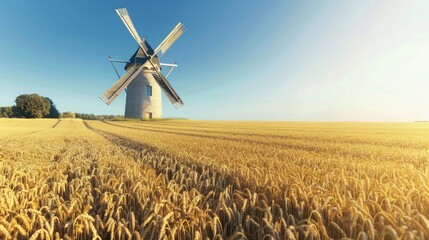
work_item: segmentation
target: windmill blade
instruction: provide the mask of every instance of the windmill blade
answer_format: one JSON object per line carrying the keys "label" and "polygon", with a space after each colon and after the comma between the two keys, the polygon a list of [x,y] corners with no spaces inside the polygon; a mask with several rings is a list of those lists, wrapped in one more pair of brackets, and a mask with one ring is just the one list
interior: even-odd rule
{"label": "windmill blade", "polygon": [[160,72],[156,71],[152,73],[152,75],[156,81],[160,86],[163,90],[164,92],[167,96],[170,102],[176,107],[178,107],[184,105],[184,103],[183,102],[174,89],[167,80]]}
{"label": "windmill blade", "polygon": [[163,56],[165,53],[178,38],[184,33],[186,29],[184,25],[180,22],[176,25],[176,26],[167,36],[160,44],[155,50],[155,56],[160,50]]}
{"label": "windmill blade", "polygon": [[119,15],[124,24],[127,28],[133,37],[137,42],[143,51],[145,57],[150,57],[148,56],[152,55],[149,51],[148,53],[148,49],[152,49],[144,38],[143,41],[138,34],[126,9],[127,8],[122,8],[120,9],[116,9],[117,14]]}
{"label": "windmill blade", "polygon": [[126,8],[119,8],[121,9],[116,9],[117,14],[118,14],[125,25],[133,37],[139,44],[140,46],[141,40],[141,39],[137,32],[127,11]]}
{"label": "windmill blade", "polygon": [[134,65],[111,87],[99,97],[102,101],[103,101],[108,105],[125,89],[137,76],[144,68],[144,66],[142,65]]}

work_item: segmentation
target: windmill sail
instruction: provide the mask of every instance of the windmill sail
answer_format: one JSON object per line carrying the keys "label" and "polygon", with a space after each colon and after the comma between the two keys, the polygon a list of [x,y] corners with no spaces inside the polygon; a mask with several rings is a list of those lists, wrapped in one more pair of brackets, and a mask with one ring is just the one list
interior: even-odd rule
{"label": "windmill sail", "polygon": [[[125,7],[120,9],[116,9],[117,14],[119,15],[124,24],[127,28],[133,37],[142,49],[145,56],[145,57],[149,57],[149,54],[146,49],[148,48],[145,46],[149,44],[144,40],[144,42],[143,42],[134,26],[130,17]],[[151,61],[151,65],[152,64],[154,68],[154,66]]]}
{"label": "windmill sail", "polygon": [[182,106],[184,103],[173,88],[168,81],[160,72],[156,71],[157,72],[152,73],[152,75],[156,81],[160,86],[161,87],[171,103],[176,107]]}
{"label": "windmill sail", "polygon": [[125,25],[135,40],[139,43],[141,42],[141,39],[137,31],[134,26],[130,17],[125,7],[120,9],[116,9],[117,14],[118,14]]}
{"label": "windmill sail", "polygon": [[99,97],[102,100],[108,105],[130,84],[137,76],[143,69],[145,67],[142,65],[132,65],[134,66],[130,67],[128,71],[111,87]]}
{"label": "windmill sail", "polygon": [[178,38],[184,33],[186,29],[183,24],[179,22],[176,26],[169,34],[160,44],[155,50],[155,54],[157,54],[160,50],[163,56],[165,53]]}

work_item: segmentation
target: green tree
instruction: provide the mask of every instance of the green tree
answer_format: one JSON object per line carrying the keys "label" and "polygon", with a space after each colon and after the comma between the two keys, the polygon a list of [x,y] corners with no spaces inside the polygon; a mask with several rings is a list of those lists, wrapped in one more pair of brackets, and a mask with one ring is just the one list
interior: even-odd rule
{"label": "green tree", "polygon": [[73,112],[62,112],[64,113],[60,113],[60,118],[76,118],[76,114]]}
{"label": "green tree", "polygon": [[0,107],[0,118],[9,118],[13,117],[13,107],[9,106],[5,107]]}
{"label": "green tree", "polygon": [[12,106],[12,113],[11,117],[14,118],[22,118],[24,117],[20,111],[17,107],[18,106],[13,105],[15,106]]}
{"label": "green tree", "polygon": [[51,107],[50,102],[45,98],[37,94],[22,94],[17,97],[15,101],[17,110],[19,114],[26,118],[41,118],[49,114],[49,111]]}
{"label": "green tree", "polygon": [[50,98],[46,97],[44,98],[50,102],[50,107],[51,105],[48,115],[44,116],[47,118],[59,118],[59,114],[60,114],[57,108],[56,107],[56,106]]}

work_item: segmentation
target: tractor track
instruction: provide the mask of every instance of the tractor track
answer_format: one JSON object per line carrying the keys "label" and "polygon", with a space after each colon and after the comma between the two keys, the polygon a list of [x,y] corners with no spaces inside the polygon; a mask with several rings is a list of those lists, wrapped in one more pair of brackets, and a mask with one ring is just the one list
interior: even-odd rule
{"label": "tractor track", "polygon": [[[245,233],[248,239],[262,238],[259,232],[254,232],[246,227],[249,221],[257,222],[260,226],[268,226],[272,227],[279,222],[283,215],[278,215],[267,221],[264,214],[268,214],[274,217],[278,212],[277,208],[289,218],[286,221],[296,227],[299,225],[305,225],[307,221],[301,221],[309,217],[311,211],[310,206],[302,206],[302,216],[296,211],[289,211],[299,205],[298,203],[285,199],[286,189],[271,188],[267,186],[253,184],[240,174],[227,170],[221,170],[219,166],[198,164],[189,159],[172,154],[147,144],[133,141],[121,136],[91,127],[85,120],[84,125],[91,131],[106,139],[111,143],[121,148],[124,153],[133,153],[135,161],[154,170],[158,176],[165,177],[167,185],[172,184],[177,184],[180,188],[179,193],[187,192],[195,190],[201,195],[203,203],[211,214],[215,214],[220,217],[220,221],[225,233],[232,233],[237,230],[237,226],[242,229],[246,228]],[[234,213],[234,217],[226,219],[224,211],[229,208],[230,213]],[[252,205],[243,205],[243,200]],[[224,235],[224,239],[228,239],[231,235]]]}
{"label": "tractor track", "polygon": [[[146,155],[145,165],[155,170],[157,175],[164,174],[168,182],[172,181],[180,182],[185,185],[188,190],[194,188],[205,196],[212,191],[216,192],[215,196],[218,196],[221,192],[228,191],[232,194],[237,190],[242,192],[247,191],[257,194],[262,194],[271,202],[279,204],[283,200],[274,198],[265,186],[256,186],[248,181],[242,176],[238,175],[234,175],[230,172],[220,170],[218,166],[201,165],[179,156],[169,153],[150,145],[133,141],[117,135],[93,128],[84,120],[84,125],[90,130],[104,138],[113,144],[120,147],[124,152],[129,151],[133,152],[135,160],[144,159]],[[192,179],[192,181],[179,181],[173,177],[178,172],[183,173],[185,179]],[[207,185],[208,180],[217,184]],[[216,206],[209,204],[213,210]]]}
{"label": "tractor track", "polygon": [[[230,185],[236,182],[231,175],[217,171],[208,166],[200,166],[194,163],[191,163],[174,155],[161,150],[147,144],[139,143],[133,141],[114,134],[109,133],[101,130],[95,129],[89,125],[85,120],[84,125],[90,130],[104,138],[113,144],[119,147],[124,151],[132,151],[134,155],[135,160],[145,159],[144,164],[156,171],[157,175],[164,174],[168,182],[176,179],[172,179],[174,174],[179,171],[184,174],[184,178],[194,180],[192,181],[187,181],[186,187],[188,190],[194,188],[198,190],[201,194],[205,195],[216,188],[216,191],[223,191]],[[220,186],[204,187],[204,191],[201,186],[205,181],[211,178],[215,178],[215,182],[220,184]]]}
{"label": "tractor track", "polygon": [[[275,146],[315,152],[321,152],[319,148],[314,148],[306,146],[302,146],[300,147],[296,145],[288,143],[290,141],[307,141],[309,140],[301,136],[283,135],[273,135],[272,138],[278,140],[277,142],[273,142],[270,140],[255,140],[250,138],[259,137],[263,138],[268,136],[266,134],[256,133],[252,133],[232,132],[216,130],[215,131],[207,130],[185,129],[181,128],[176,131],[171,127],[163,128],[162,130],[153,128],[146,126],[139,126],[135,125],[127,126],[117,124],[103,120],[100,121],[113,126],[144,131],[164,133],[178,135],[183,135],[193,137],[215,139],[238,142],[246,142],[250,144],[255,144],[271,146]],[[319,142],[336,144],[340,143],[344,144],[359,145],[374,145],[374,143],[369,140],[355,140],[347,138],[338,138],[330,139],[313,137],[312,140],[316,140]],[[403,144],[387,143],[380,142],[375,144],[378,146],[385,147],[395,147],[402,148]],[[422,150],[426,149],[426,146],[410,146],[417,150]],[[294,130],[286,129],[290,131],[302,132],[311,130]],[[209,134],[224,134],[229,136],[207,135]],[[332,133],[332,131],[316,131],[319,132],[323,132]]]}
{"label": "tractor track", "polygon": [[[272,147],[274,146],[283,149],[288,149],[302,151],[310,152],[316,154],[324,154],[328,151],[325,147],[313,146],[297,144],[290,142],[279,142],[275,143],[267,141],[256,140],[250,139],[242,139],[234,137],[222,136],[214,136],[180,132],[165,130],[149,129],[149,128],[130,126],[124,126],[111,123],[103,120],[102,123],[116,127],[121,128],[131,129],[151,132],[160,133],[170,134],[182,136],[186,136],[204,139],[209,139],[234,142],[251,144],[264,145],[268,147]],[[369,158],[373,156],[370,152],[362,151],[351,152],[347,150],[336,149],[336,154],[341,153],[348,155],[352,157],[360,157],[365,156]],[[395,146],[390,146],[386,145],[386,147],[393,147]],[[360,144],[366,144],[365,142]]]}
{"label": "tractor track", "polygon": [[61,121],[60,118],[52,127],[52,128],[56,128],[57,126]]}

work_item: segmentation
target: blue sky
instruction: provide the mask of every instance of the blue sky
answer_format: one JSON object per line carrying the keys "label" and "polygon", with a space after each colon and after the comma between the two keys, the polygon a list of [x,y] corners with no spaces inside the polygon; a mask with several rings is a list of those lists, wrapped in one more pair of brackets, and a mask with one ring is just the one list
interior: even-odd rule
{"label": "blue sky", "polygon": [[164,97],[163,104],[165,117],[184,117],[194,119],[318,121],[408,121],[429,120],[429,1],[213,1],[2,1],[0,19],[0,106],[13,105],[16,96],[23,93],[37,93],[52,98],[59,110],[100,114],[124,114],[125,92],[108,107],[97,97],[118,79],[107,59],[108,54],[115,58],[128,59],[138,46],[115,13],[114,8],[126,7],[140,35],[145,36],[154,49],[179,21],[185,24],[187,31],[162,58],[162,62],[177,62],[179,66],[168,79],[184,101],[185,106],[176,110]]}

